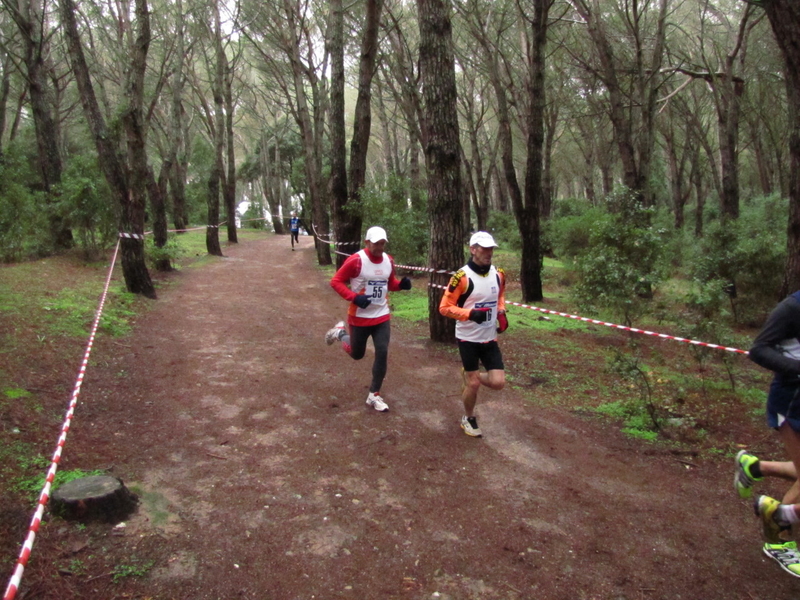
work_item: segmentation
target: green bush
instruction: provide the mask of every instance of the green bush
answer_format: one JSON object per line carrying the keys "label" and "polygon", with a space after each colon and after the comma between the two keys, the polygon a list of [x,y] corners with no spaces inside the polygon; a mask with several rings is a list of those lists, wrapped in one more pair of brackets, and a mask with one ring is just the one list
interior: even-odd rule
{"label": "green bush", "polygon": [[521,251],[522,244],[518,226],[514,215],[510,212],[493,211],[489,215],[487,221],[487,229],[493,236],[496,242],[505,250],[510,250]]}
{"label": "green bush", "polygon": [[12,147],[0,158],[0,260],[8,263],[36,256],[44,256],[52,252],[52,243],[49,237],[49,230],[43,192],[33,192],[36,179],[30,171],[28,163]]}
{"label": "green bush", "polygon": [[552,212],[552,219],[558,219],[573,216],[580,216],[589,210],[594,207],[586,198],[560,198],[555,199]]}
{"label": "green bush", "polygon": [[429,230],[426,202],[418,209],[413,208],[409,199],[409,180],[391,175],[387,180],[379,184],[365,186],[361,193],[361,206],[364,228],[377,225],[386,229],[389,240],[387,250],[398,264],[425,265],[427,261]]}
{"label": "green bush", "polygon": [[743,209],[739,219],[735,221],[716,221],[708,224],[704,237],[695,244],[690,257],[692,277],[705,284],[720,285],[735,293],[732,308],[736,322],[758,324],[759,317],[769,311],[775,304],[782,282],[786,258],[786,243],[785,226],[779,225],[786,217],[785,208],[780,208],[781,203],[770,197],[754,199]]}
{"label": "green bush", "polygon": [[[208,180],[215,161],[214,150],[207,140],[201,140],[193,145],[187,176],[187,184],[185,188],[186,216],[190,227],[208,225]],[[220,221],[225,220],[225,210],[220,198]]]}
{"label": "green bush", "polygon": [[653,227],[650,223],[653,210],[642,205],[630,191],[624,190],[612,194],[606,201],[607,214],[597,219],[591,228],[588,247],[578,254],[576,262],[579,280],[573,291],[582,310],[595,313],[602,309],[606,309],[622,318],[627,326],[646,312],[655,287],[662,278],[662,239],[664,232]]}
{"label": "green bush", "polygon": [[71,228],[86,256],[93,258],[116,240],[118,223],[117,206],[111,199],[107,185],[95,158],[80,155],[71,158],[63,173],[61,184],[58,189],[58,209],[61,215],[70,224]]}
{"label": "green bush", "polygon": [[152,236],[145,237],[145,253],[146,259],[150,268],[156,269],[161,262],[168,260],[172,265],[180,258],[188,254],[185,248],[179,244],[177,237],[178,234],[170,233],[167,242],[163,247],[157,247]]}
{"label": "green bush", "polygon": [[587,251],[590,246],[591,232],[596,225],[609,217],[602,207],[587,207],[585,212],[576,214],[569,212],[562,216],[554,217],[546,223],[544,230],[547,243],[555,257],[567,261],[572,261],[579,255]]}
{"label": "green bush", "polygon": [[268,229],[272,229],[270,220],[264,218],[266,204],[260,200],[252,200],[249,205],[247,210],[242,217],[242,224],[243,228],[248,228],[261,230]]}

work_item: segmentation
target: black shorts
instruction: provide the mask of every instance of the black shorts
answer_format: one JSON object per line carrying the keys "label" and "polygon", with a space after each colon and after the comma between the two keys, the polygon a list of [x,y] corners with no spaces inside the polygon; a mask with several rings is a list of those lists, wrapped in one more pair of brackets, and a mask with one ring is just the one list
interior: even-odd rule
{"label": "black shorts", "polygon": [[497,341],[482,343],[458,340],[458,347],[464,369],[467,372],[477,371],[481,362],[487,371],[492,370],[504,370],[504,366],[501,352]]}
{"label": "black shorts", "polygon": [[771,384],[767,401],[767,418],[768,426],[775,429],[779,428],[784,421],[788,422],[792,430],[800,433],[800,382],[794,379],[775,377]]}

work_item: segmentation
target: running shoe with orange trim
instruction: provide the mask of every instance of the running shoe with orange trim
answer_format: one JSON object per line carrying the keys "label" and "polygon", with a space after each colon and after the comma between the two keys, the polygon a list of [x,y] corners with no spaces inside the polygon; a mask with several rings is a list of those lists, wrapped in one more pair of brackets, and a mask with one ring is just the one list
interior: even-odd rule
{"label": "running shoe with orange trim", "polygon": [[461,422],[461,427],[468,436],[475,437],[482,437],[482,433],[478,425],[476,417],[472,416],[472,417],[463,416]]}

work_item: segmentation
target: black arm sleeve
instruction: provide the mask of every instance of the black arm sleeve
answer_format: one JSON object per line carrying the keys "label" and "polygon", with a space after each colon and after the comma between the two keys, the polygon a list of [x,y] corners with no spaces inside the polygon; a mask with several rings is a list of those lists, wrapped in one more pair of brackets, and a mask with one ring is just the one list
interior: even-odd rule
{"label": "black arm sleeve", "polygon": [[781,343],[789,339],[796,339],[800,333],[800,304],[794,297],[789,297],[779,303],[769,316],[762,330],[756,338],[749,352],[749,358],[762,367],[783,375],[800,375],[800,361],[786,355],[781,348]]}

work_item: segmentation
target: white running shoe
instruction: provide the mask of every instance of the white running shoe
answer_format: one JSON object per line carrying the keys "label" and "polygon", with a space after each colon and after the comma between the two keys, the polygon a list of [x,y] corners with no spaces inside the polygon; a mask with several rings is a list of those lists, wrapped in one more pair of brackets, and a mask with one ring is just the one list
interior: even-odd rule
{"label": "white running shoe", "polygon": [[326,332],[325,336],[325,340],[328,345],[332,345],[335,341],[339,341],[345,334],[345,325],[344,321],[339,321],[335,326]]}
{"label": "white running shoe", "polygon": [[378,393],[374,393],[370,392],[368,397],[366,401],[366,404],[373,407],[376,411],[383,412],[388,412],[389,408],[382,398]]}
{"label": "white running shoe", "polygon": [[476,417],[471,417],[463,416],[461,422],[461,427],[468,436],[475,437],[482,437],[482,433],[478,425]]}

